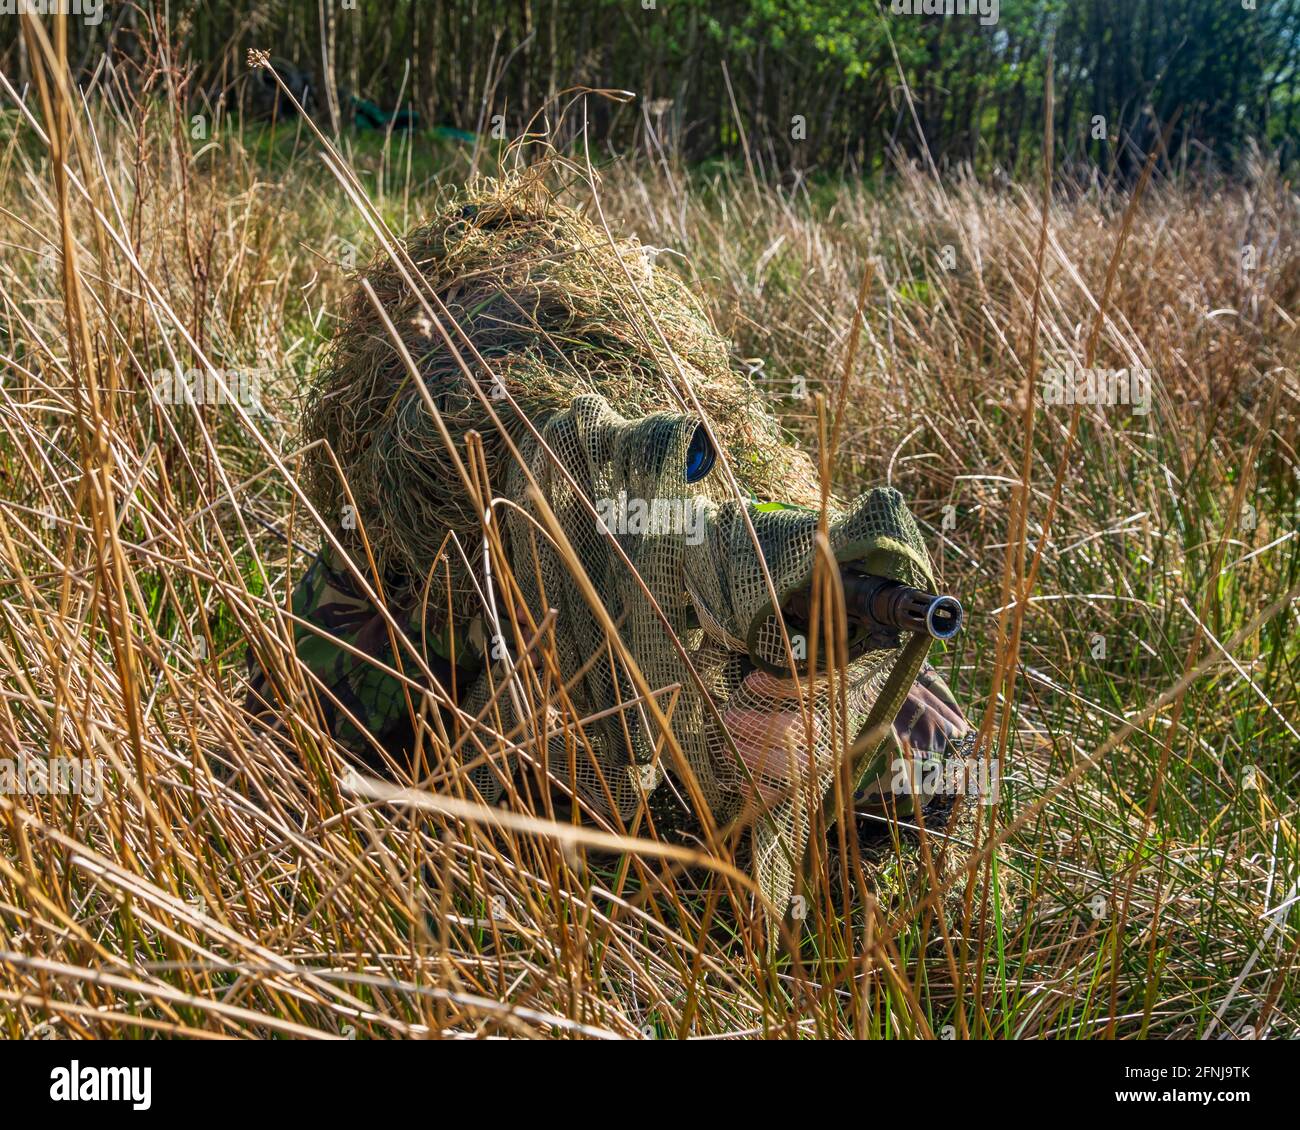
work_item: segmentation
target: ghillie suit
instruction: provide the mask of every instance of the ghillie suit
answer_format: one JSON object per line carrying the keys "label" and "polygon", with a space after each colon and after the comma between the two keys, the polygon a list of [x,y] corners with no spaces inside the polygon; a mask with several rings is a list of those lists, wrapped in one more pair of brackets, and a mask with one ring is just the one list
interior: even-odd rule
{"label": "ghillie suit", "polygon": [[[525,750],[593,813],[627,822],[644,802],[659,815],[676,804],[719,826],[752,822],[752,863],[761,888],[779,909],[788,905],[816,806],[822,804],[846,750],[853,763],[846,780],[865,798],[880,794],[898,731],[919,750],[940,753],[966,726],[942,679],[923,666],[928,640],[857,636],[846,641],[851,660],[835,680],[808,677],[808,634],[772,612],[811,581],[821,497],[812,460],[783,439],[773,416],[685,286],[634,240],[615,242],[584,217],[553,202],[536,177],[471,189],[403,241],[408,274],[383,255],[362,273],[404,344],[399,352],[371,297],[358,288],[310,395],[304,438],[325,441],[346,478],[348,495],[323,444],[308,467],[305,487],[322,516],[344,515],[335,533],[414,646],[404,649],[333,548],[324,553],[295,593],[299,655],[317,677],[336,738],[360,751],[435,746],[415,734],[425,723],[463,753],[466,777],[486,801],[495,801]],[[830,510],[825,530],[840,566],[933,590],[933,572],[918,528],[896,490],[878,489]],[[418,695],[366,659],[411,673],[417,653],[459,710],[434,720]],[[538,671],[517,664],[537,632],[553,657]],[[462,740],[475,718],[509,741]],[[552,706],[543,718],[531,707],[544,683]],[[267,704],[278,697],[262,677],[254,688]]]}

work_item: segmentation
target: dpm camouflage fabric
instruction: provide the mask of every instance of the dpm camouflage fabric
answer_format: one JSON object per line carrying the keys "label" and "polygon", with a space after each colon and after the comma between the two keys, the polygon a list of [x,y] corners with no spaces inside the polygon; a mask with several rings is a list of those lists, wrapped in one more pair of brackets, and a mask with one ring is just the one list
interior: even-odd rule
{"label": "dpm camouflage fabric", "polygon": [[[310,676],[309,693],[313,695],[326,732],[358,760],[373,768],[385,767],[385,755],[399,766],[408,762],[414,748],[420,694],[410,694],[397,671],[418,683],[424,677],[408,652],[394,648],[395,637],[389,625],[334,549],[327,546],[316,556],[292,595],[294,654]],[[473,630],[457,640],[447,628],[427,625],[418,612],[390,603],[388,611],[410,642],[421,649],[422,659],[442,687],[451,693],[471,682],[482,665],[482,652],[475,644]],[[298,693],[267,670],[275,667],[250,650],[248,658],[250,682],[246,707],[278,728],[286,705]]]}

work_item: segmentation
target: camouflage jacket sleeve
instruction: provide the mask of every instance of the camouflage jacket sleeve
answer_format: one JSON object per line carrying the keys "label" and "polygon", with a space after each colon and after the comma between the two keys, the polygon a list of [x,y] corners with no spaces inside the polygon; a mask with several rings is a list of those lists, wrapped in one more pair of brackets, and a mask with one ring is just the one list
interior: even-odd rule
{"label": "camouflage jacket sleeve", "polygon": [[[421,669],[401,643],[395,656],[389,625],[333,551],[327,548],[318,555],[292,593],[294,648],[298,661],[306,668],[328,730],[338,743],[367,761],[374,760],[375,746],[347,716],[357,720],[375,741],[395,758],[402,758],[414,745],[413,707],[418,710],[417,696],[408,696],[403,683],[384,668],[400,670],[418,683]],[[449,629],[423,631],[418,611],[392,604],[390,614],[414,646],[424,654],[430,670],[449,693],[458,682],[468,682],[462,670],[453,680],[453,655],[459,668],[476,667],[477,656],[465,645],[460,646]],[[288,698],[249,649],[250,687],[247,706],[255,713],[283,718]]]}

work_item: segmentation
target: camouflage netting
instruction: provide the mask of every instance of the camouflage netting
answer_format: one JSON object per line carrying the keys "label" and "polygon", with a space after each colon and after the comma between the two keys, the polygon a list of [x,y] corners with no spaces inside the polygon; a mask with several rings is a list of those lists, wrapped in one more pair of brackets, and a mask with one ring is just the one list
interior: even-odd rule
{"label": "camouflage netting", "polygon": [[[550,199],[537,176],[471,189],[403,242],[457,348],[453,352],[395,266],[382,256],[363,271],[400,335],[453,442],[463,455],[468,433],[480,435],[493,495],[514,504],[496,508],[513,574],[534,624],[555,609],[555,657],[569,693],[567,726],[548,726],[552,772],[565,776],[589,810],[628,819],[653,793],[698,794],[716,821],[753,820],[753,857],[760,886],[776,907],[787,906],[808,837],[811,811],[826,795],[837,761],[866,728],[886,734],[858,753],[859,778],[878,773],[889,729],[924,659],[925,644],[862,649],[844,674],[842,702],[831,702],[824,677],[810,681],[798,640],[790,650],[773,611],[767,576],[781,599],[811,578],[819,493],[811,460],[782,438],[777,423],[688,290],[633,239],[613,244],[601,229]],[[409,601],[423,589],[450,532],[460,542],[479,586],[484,588],[483,522],[462,486],[436,421],[368,297],[358,289],[310,399],[305,438],[327,440],[345,474],[390,595]],[[898,492],[877,489],[830,515],[830,547],[839,561],[921,587],[934,584],[922,539]],[[501,661],[482,670],[461,703],[473,715],[492,698],[504,733],[527,721],[526,691],[506,670],[516,638],[496,611],[470,599],[456,602],[455,637],[480,639]],[[308,488],[322,514],[338,514],[344,499],[333,463],[322,455],[310,466]],[[544,534],[549,518],[552,513],[622,642],[615,648],[565,554]],[[676,764],[638,687],[638,672],[666,715],[685,764]],[[697,397],[741,490],[738,496],[707,441],[687,388]],[[470,778],[489,801],[500,794],[500,764],[476,768]],[[494,411],[521,456],[517,463],[492,418]],[[346,548],[356,551],[360,532],[343,530]],[[626,520],[641,502],[649,505],[645,521]],[[803,671],[802,696],[787,675],[792,668]],[[528,490],[532,479],[547,504],[539,508]]]}

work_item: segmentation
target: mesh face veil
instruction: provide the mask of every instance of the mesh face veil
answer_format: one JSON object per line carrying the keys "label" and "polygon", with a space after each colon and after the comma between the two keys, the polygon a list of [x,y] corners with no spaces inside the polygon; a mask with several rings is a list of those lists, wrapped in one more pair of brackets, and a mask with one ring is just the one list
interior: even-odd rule
{"label": "mesh face veil", "polygon": [[[628,819],[646,796],[664,785],[670,763],[655,718],[640,700],[629,666],[635,664],[670,719],[671,732],[714,819],[721,825],[740,815],[751,821],[756,878],[775,908],[787,906],[809,834],[811,809],[827,794],[838,755],[852,750],[863,777],[872,775],[892,721],[925,656],[923,646],[866,648],[843,672],[843,697],[833,704],[825,678],[810,679],[802,637],[787,650],[766,578],[780,598],[810,580],[819,515],[807,509],[741,502],[727,496],[722,475],[702,473],[698,420],[661,413],[636,420],[622,419],[600,396],[584,395],[544,425],[541,443],[524,444],[529,471],[626,649],[610,648],[605,629],[560,549],[543,533],[548,527],[519,467],[508,476],[505,493],[514,504],[505,520],[512,571],[535,621],[556,610],[555,640],[561,674],[569,681],[574,718],[604,714],[583,728],[582,748],[563,752],[564,738],[553,738],[553,764],[575,765],[575,785],[586,805]],[[875,490],[829,520],[830,543],[837,559],[920,588],[933,585],[928,560],[917,526],[895,490]],[[505,675],[501,668],[485,671],[470,697],[471,712]],[[475,784],[494,796],[494,774],[481,768]],[[863,729],[880,729],[869,748],[853,749]],[[789,676],[790,659],[803,676],[800,690]]]}

